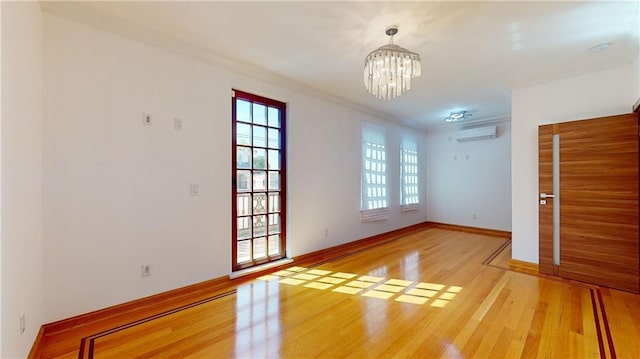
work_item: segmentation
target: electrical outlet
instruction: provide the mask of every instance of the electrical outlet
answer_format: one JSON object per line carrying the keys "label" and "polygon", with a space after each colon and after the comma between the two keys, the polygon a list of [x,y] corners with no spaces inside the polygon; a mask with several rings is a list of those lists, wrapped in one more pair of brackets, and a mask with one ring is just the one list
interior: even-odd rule
{"label": "electrical outlet", "polygon": [[143,277],[147,277],[151,275],[151,265],[147,264],[143,264],[141,267],[141,276]]}
{"label": "electrical outlet", "polygon": [[152,124],[151,115],[148,113],[144,113],[143,116],[143,125],[147,126],[151,126]]}
{"label": "electrical outlet", "polygon": [[472,219],[476,220],[477,218],[477,214],[472,214]]}
{"label": "electrical outlet", "polygon": [[199,184],[190,184],[190,195],[193,196],[198,196],[199,194]]}
{"label": "electrical outlet", "polygon": [[24,313],[20,316],[19,321],[19,331],[20,335],[24,335],[26,331],[26,318]]}
{"label": "electrical outlet", "polygon": [[183,120],[179,118],[175,118],[174,121],[174,129],[177,130],[182,130],[183,128]]}

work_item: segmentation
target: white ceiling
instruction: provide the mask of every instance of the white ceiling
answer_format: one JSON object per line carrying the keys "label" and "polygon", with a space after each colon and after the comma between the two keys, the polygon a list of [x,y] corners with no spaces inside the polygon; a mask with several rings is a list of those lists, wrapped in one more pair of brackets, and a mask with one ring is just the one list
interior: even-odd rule
{"label": "white ceiling", "polygon": [[[442,126],[445,118],[451,111],[466,110],[474,114],[470,121],[486,121],[510,117],[511,105],[510,88],[633,62],[638,55],[640,5],[638,1],[612,2],[573,1],[569,2],[455,2],[451,1],[429,2],[312,1],[282,2],[261,1],[253,2],[144,2],[123,2],[43,3],[43,8],[47,11],[182,52],[198,53],[200,57],[206,57],[308,90],[338,96],[338,100],[383,113],[385,117],[415,128],[428,130]],[[413,80],[411,90],[394,100],[380,100],[367,93],[363,85],[363,60],[369,52],[389,41],[384,31],[389,25],[399,25],[399,32],[394,39],[396,44],[422,55],[422,77]],[[593,53],[588,50],[599,43],[612,43],[606,51]]]}

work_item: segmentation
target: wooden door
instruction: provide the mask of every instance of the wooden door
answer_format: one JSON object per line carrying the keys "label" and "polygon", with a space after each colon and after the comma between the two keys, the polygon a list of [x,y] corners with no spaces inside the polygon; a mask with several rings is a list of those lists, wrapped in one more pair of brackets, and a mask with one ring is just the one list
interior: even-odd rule
{"label": "wooden door", "polygon": [[[638,216],[639,205],[638,198],[638,114],[630,114],[540,126],[539,131],[539,193],[554,194],[556,198],[539,198],[539,266],[542,273],[554,274],[562,277],[640,293],[640,254]],[[553,192],[553,134],[557,135],[559,146],[559,191]],[[559,223],[554,224],[559,228],[559,250],[554,265],[553,242],[553,206],[559,207]]]}

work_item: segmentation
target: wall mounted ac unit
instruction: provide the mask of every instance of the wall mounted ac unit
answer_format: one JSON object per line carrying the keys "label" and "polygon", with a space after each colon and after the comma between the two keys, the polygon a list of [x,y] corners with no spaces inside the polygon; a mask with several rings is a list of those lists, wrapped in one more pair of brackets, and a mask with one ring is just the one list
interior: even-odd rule
{"label": "wall mounted ac unit", "polygon": [[473,128],[464,129],[457,132],[456,137],[456,141],[461,142],[477,140],[493,138],[497,138],[497,126],[493,125],[494,126],[489,126]]}

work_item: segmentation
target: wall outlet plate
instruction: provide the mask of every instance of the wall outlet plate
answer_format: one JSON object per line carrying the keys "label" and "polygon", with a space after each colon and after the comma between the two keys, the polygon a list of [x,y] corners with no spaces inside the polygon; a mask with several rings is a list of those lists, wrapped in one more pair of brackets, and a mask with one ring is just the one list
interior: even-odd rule
{"label": "wall outlet plate", "polygon": [[151,265],[147,264],[143,264],[141,267],[141,276],[143,277],[147,277],[151,275]]}

